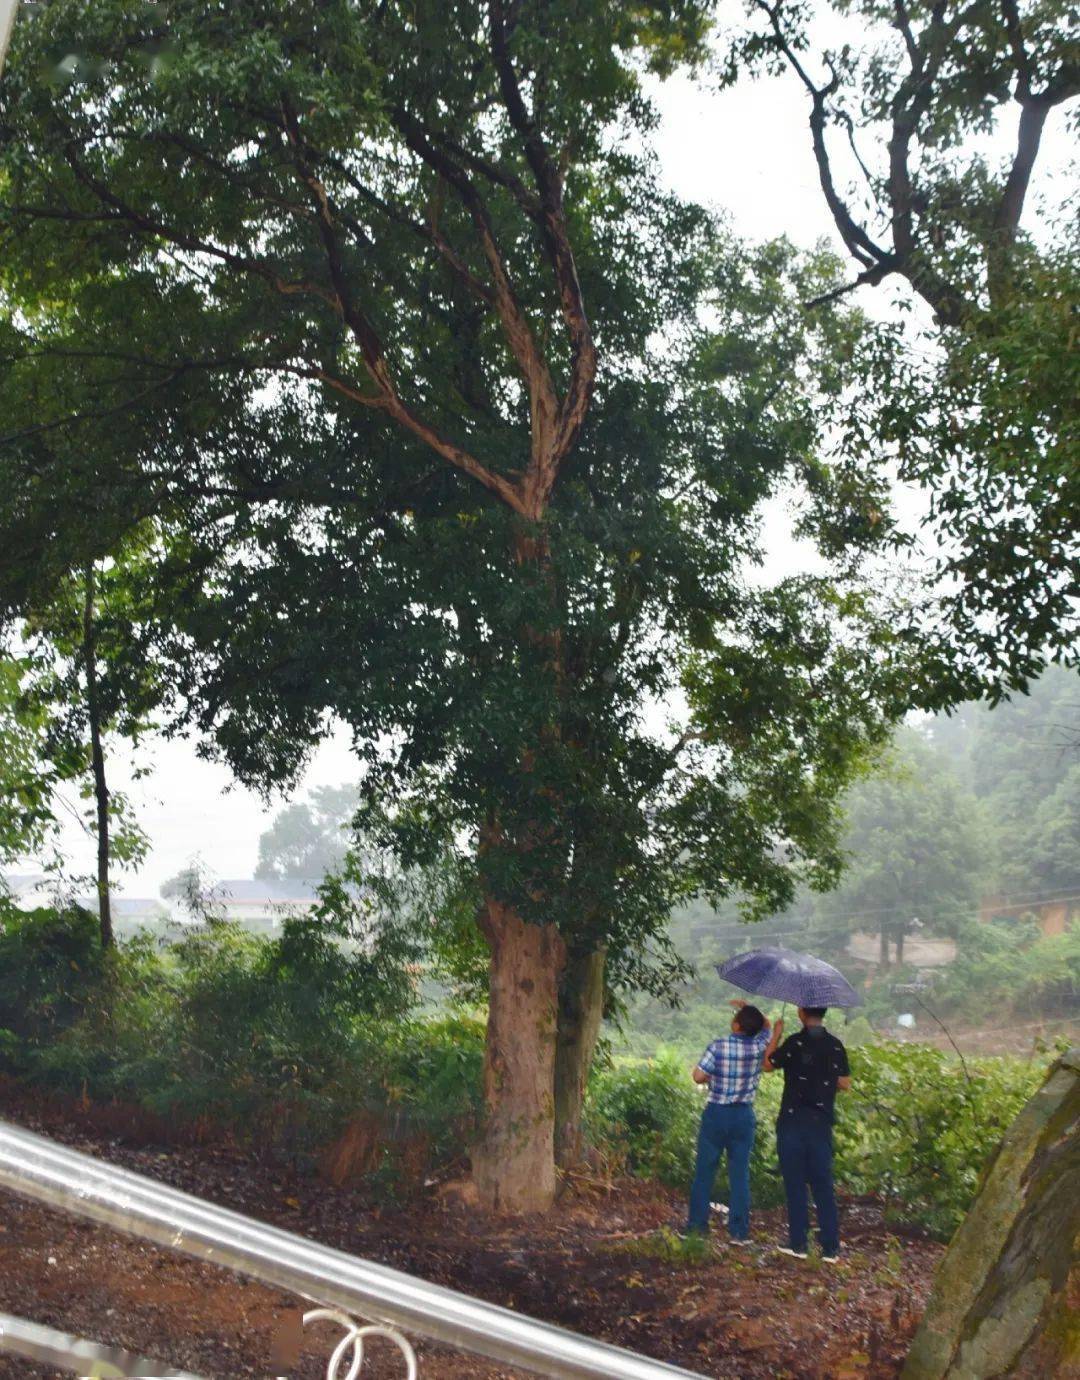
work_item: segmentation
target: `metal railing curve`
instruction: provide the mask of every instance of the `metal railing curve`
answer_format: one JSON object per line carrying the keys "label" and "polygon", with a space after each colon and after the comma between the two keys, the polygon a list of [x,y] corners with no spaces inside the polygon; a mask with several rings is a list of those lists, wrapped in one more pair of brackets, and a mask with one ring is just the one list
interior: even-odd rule
{"label": "metal railing curve", "polygon": [[[0,1121],[0,1187],[56,1208],[297,1294],[320,1307],[347,1315],[349,1346],[365,1325],[373,1324],[450,1346],[556,1380],[701,1380],[700,1375],[588,1338],[273,1227]],[[350,1362],[343,1376],[354,1372]]]}

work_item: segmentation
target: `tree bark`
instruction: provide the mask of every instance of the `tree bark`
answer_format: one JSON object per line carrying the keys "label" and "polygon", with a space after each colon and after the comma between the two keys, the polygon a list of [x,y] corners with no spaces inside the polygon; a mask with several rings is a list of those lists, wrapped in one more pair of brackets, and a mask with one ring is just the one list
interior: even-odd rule
{"label": "tree bark", "polygon": [[902,1380],[980,1380],[1008,1376],[1018,1380],[1044,1380],[1080,1376],[1080,1326],[1076,1309],[1080,1274],[1080,1048],[1066,1053],[1051,1069],[1041,1089],[1030,1099],[1006,1134],[987,1171],[978,1197],[958,1230],[938,1270],[931,1298],[902,1372]]}
{"label": "tree bark", "polygon": [[485,1128],[472,1154],[473,1178],[481,1206],[492,1212],[519,1213],[546,1211],[554,1201],[556,1186],[554,1151],[554,1074],[559,976],[565,959],[565,946],[555,926],[526,923],[509,907],[489,896],[481,912],[480,925],[490,948],[490,988],[484,1068]]}
{"label": "tree bark", "polygon": [[100,700],[97,674],[94,612],[95,572],[93,565],[86,567],[84,584],[83,631],[83,654],[86,685],[86,704],[91,746],[91,761],[96,813],[97,866],[96,883],[102,948],[109,949],[114,943],[109,880],[110,866],[109,797],[102,737]]}
{"label": "tree bark", "polygon": [[884,970],[890,966],[889,943],[887,930],[883,925],[880,931],[879,940],[879,966]]}
{"label": "tree bark", "polygon": [[895,954],[897,966],[902,966],[904,959],[904,945],[905,935],[902,929],[897,932],[895,943]]}
{"label": "tree bark", "polygon": [[603,1015],[606,945],[590,952],[569,955],[559,986],[558,1024],[555,1061],[555,1154],[558,1167],[569,1167],[581,1162],[583,1155],[581,1119],[586,1089]]}

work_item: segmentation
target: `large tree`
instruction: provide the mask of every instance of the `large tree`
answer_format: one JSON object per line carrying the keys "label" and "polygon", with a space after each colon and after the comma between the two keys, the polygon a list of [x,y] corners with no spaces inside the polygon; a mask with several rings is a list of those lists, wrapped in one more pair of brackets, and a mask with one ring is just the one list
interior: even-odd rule
{"label": "large tree", "polygon": [[[705,21],[695,5],[296,3],[242,0],[226,9],[57,0],[21,26],[2,92],[0,271],[12,310],[6,326],[3,604],[16,612],[71,569],[113,550],[138,521],[153,524],[156,561],[132,574],[132,635],[173,665],[180,723],[199,728],[245,780],[264,787],[291,781],[334,716],[350,726],[362,771],[360,829],[410,867],[465,849],[490,960],[485,1132],[472,1161],[483,1199],[494,1208],[542,1208],[555,1192],[553,1112],[559,977],[607,958],[623,974],[643,973],[672,902],[690,893],[743,894],[761,908],[783,902],[802,875],[824,881],[837,869],[835,798],[860,754],[881,736],[911,672],[855,573],[860,554],[889,535],[881,495],[816,457],[858,322],[831,311],[807,320],[792,305],[832,281],[820,264],[796,269],[782,245],[752,255],[660,188],[646,144],[653,117],[640,78],[696,52]],[[828,573],[769,584],[759,578],[761,505],[782,493],[802,496],[796,529],[819,544]],[[598,983],[577,1011],[579,1073]]]}
{"label": "large tree", "polygon": [[937,575],[934,606],[919,608],[920,619],[936,618],[944,644],[993,697],[1027,685],[1051,659],[1074,665],[1080,660],[1077,611],[1080,594],[1080,438],[1077,431],[1080,356],[1075,347],[1075,305],[1080,285],[1077,221],[1065,195],[1069,175],[1047,156],[1046,131],[1075,129],[1080,85],[1074,14],[1065,0],[907,0],[795,5],[783,0],[750,0],[751,32],[735,48],[790,72],[807,92],[810,142],[825,202],[856,272],[836,293],[879,284],[892,288],[899,312],[860,361],[867,394],[848,439],[858,448],[869,429],[882,455],[892,451],[901,477],[924,487],[930,498],[930,564]]}

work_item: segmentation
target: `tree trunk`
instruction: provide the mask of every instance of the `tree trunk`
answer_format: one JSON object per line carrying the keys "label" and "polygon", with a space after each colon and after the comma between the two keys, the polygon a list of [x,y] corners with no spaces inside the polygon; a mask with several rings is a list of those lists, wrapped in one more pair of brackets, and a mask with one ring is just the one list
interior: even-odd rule
{"label": "tree trunk", "polygon": [[473,1179],[482,1206],[492,1212],[518,1213],[546,1211],[554,1200],[556,1185],[554,1150],[554,1077],[558,983],[566,948],[555,926],[526,923],[508,907],[489,896],[481,912],[480,925],[490,947],[490,988],[484,1071],[485,1128],[472,1156]]}
{"label": "tree trunk", "polygon": [[557,1165],[567,1167],[580,1163],[583,1151],[581,1121],[585,1092],[599,1034],[603,1013],[606,945],[590,953],[569,955],[559,986],[558,1025],[555,1064],[555,1152]]}
{"label": "tree trunk", "polygon": [[1080,1236],[1080,1048],[1065,1054],[1051,1069],[1041,1089],[1027,1103],[1006,1134],[985,1175],[978,1197],[955,1235],[937,1273],[931,1298],[902,1372],[902,1380],[983,1380],[1007,1376],[1017,1380],[1063,1380],[1080,1375],[1080,1331],[1076,1308],[1080,1283],[1080,1258],[1074,1253]]}
{"label": "tree trunk", "polygon": [[85,570],[83,622],[83,654],[86,683],[86,703],[91,745],[91,762],[96,810],[97,876],[96,884],[102,948],[112,947],[113,939],[109,878],[110,866],[109,799],[102,739],[96,656],[94,614],[95,573],[92,565]]}
{"label": "tree trunk", "polygon": [[895,954],[897,966],[902,966],[904,959],[904,946],[905,934],[903,930],[899,930],[895,940]]}
{"label": "tree trunk", "polygon": [[879,937],[880,941],[879,946],[879,965],[882,970],[886,969],[890,966],[889,943],[887,930],[882,926]]}

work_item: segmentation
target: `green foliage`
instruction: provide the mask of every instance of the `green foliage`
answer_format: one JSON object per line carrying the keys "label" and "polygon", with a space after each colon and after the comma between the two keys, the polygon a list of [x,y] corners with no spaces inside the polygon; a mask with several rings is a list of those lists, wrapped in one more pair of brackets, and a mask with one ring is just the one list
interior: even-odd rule
{"label": "green foliage", "polygon": [[[797,304],[836,279],[828,256],[737,244],[705,211],[666,193],[648,142],[655,120],[643,74],[700,58],[707,5],[274,4],[245,0],[212,17],[187,0],[170,8],[167,45],[151,12],[113,0],[59,0],[20,25],[0,100],[14,128],[3,149],[0,264],[7,311],[0,390],[13,483],[0,494],[0,531],[14,558],[0,569],[0,608],[18,615],[64,577],[57,564],[120,550],[134,528],[152,530],[151,559],[130,573],[135,645],[171,665],[176,718],[206,735],[244,781],[266,788],[289,783],[332,722],[346,724],[361,760],[361,828],[409,869],[460,848],[470,887],[508,902],[587,949],[606,941],[614,986],[659,985],[679,968],[661,950],[670,905],[700,890],[772,907],[837,867],[835,796],[851,767],[905,705],[918,651],[895,640],[888,612],[860,586],[860,558],[893,540],[881,485],[819,455],[863,321],[842,309],[803,314]],[[820,574],[761,590],[745,573],[762,559],[760,513],[779,494],[797,502],[796,526],[826,557]],[[648,705],[689,702],[682,722],[658,726]]]}
{"label": "green foliage", "polygon": [[[462,1156],[479,1124],[484,1021],[465,1014],[417,1019],[405,1009],[403,989],[389,985],[368,954],[343,952],[316,925],[289,926],[281,940],[255,939],[231,925],[216,923],[162,954],[148,941],[135,941],[102,955],[95,918],[84,911],[6,911],[0,929],[0,1056],[5,1068],[35,1082],[104,1099],[118,1098],[185,1122],[201,1119],[297,1154],[324,1148],[359,1118],[374,1142],[364,1170],[386,1189],[406,1187],[403,1154],[416,1154],[419,1172]],[[1040,1064],[1006,1059],[968,1060],[968,1075],[954,1058],[925,1046],[878,1044],[852,1049],[853,1090],[838,1099],[837,1180],[846,1192],[882,1194],[894,1215],[947,1235],[964,1212],[995,1142],[1040,1079]],[[587,1136],[613,1166],[685,1191],[691,1180],[703,1093],[689,1078],[690,1058],[669,1049],[653,1060],[619,1060],[593,1074],[586,1109]],[[753,1200],[761,1207],[783,1201],[772,1133],[782,1079],[765,1075],[757,1100],[758,1132],[751,1162]]]}
{"label": "green foliage", "polygon": [[[1076,664],[1078,580],[1074,538],[1080,514],[1077,413],[1080,361],[1076,348],[1077,230],[1063,175],[1038,188],[1044,129],[1065,118],[1075,124],[1078,93],[1070,6],[1065,0],[886,5],[870,0],[794,5],[753,0],[749,34],[734,28],[726,74],[731,80],[744,64],[788,71],[809,97],[812,148],[829,211],[855,266],[851,285],[904,284],[895,298],[903,318],[884,324],[852,369],[861,382],[840,447],[853,457],[884,441],[894,450],[899,475],[930,492],[930,523],[938,537],[932,598],[914,602],[912,626],[933,630],[942,651],[938,671],[916,692],[925,708],[949,702],[980,685],[995,699],[1005,687],[1024,688],[1050,660]],[[841,46],[817,51],[818,32],[837,35]],[[1036,233],[1034,207],[1044,211]]]}
{"label": "green foliage", "polygon": [[431,1163],[458,1154],[478,1111],[483,1024],[467,1016],[421,1021],[409,1018],[416,995],[399,936],[368,933],[366,944],[344,949],[318,923],[290,922],[278,940],[255,939],[236,926],[215,921],[162,954],[148,938],[126,943],[103,957],[95,917],[81,910],[23,912],[6,907],[0,937],[0,1057],[11,1072],[62,1090],[134,1102],[155,1113],[189,1122],[202,1119],[291,1151],[310,1151],[326,1145],[358,1115],[367,1115],[382,1138],[380,1156],[391,1166],[396,1142],[420,1139]]}
{"label": "green foliage", "polygon": [[0,655],[0,861],[9,862],[39,850],[45,843],[56,823],[51,808],[54,777],[45,759],[45,716],[28,705],[22,690],[29,670],[25,659]]}
{"label": "green foliage", "polygon": [[22,1049],[49,1046],[76,1024],[103,981],[104,967],[96,917],[76,905],[60,911],[45,907],[26,912],[0,898],[0,1028],[11,1037],[0,1056],[9,1061]]}
{"label": "green foliage", "polygon": [[1033,1094],[1045,1073],[1042,1064],[1014,1059],[967,1060],[966,1069],[953,1057],[925,1045],[878,1045],[851,1051],[853,1090],[844,1096],[836,1131],[837,1179],[851,1192],[881,1194],[895,1219],[921,1223],[943,1237],[951,1236],[972,1201],[988,1158],[1025,1101]]}
{"label": "green foliage", "polygon": [[[851,1049],[853,1088],[837,1098],[835,1174],[841,1192],[882,1195],[893,1218],[919,1224],[946,1238],[955,1229],[975,1194],[981,1173],[999,1138],[1042,1079],[1043,1064],[1015,1059],[968,1060],[969,1079],[956,1059],[928,1046],[881,1043]],[[663,1052],[654,1060],[616,1065],[594,1075],[586,1114],[591,1137],[631,1172],[687,1191],[692,1178],[697,1130],[704,1098],[689,1076],[690,1061]],[[752,1199],[761,1207],[783,1202],[773,1130],[781,1088],[781,1076],[764,1075],[755,1106],[759,1125],[751,1161]],[[726,1194],[722,1170],[715,1190],[722,1201]]]}
{"label": "green foliage", "polygon": [[[621,1060],[594,1075],[586,1108],[586,1134],[628,1172],[688,1190],[692,1178],[698,1128],[704,1101],[703,1090],[690,1080],[689,1063],[672,1050],[661,1050],[655,1059],[644,1061]],[[751,1158],[751,1182],[754,1201],[761,1206],[774,1206],[783,1199],[769,1131],[779,1103],[779,1080],[764,1080],[756,1104],[759,1128]],[[724,1199],[721,1170],[716,1194]]]}
{"label": "green foliage", "polygon": [[1028,694],[1016,695],[991,709],[967,705],[954,719],[935,721],[933,736],[941,751],[951,757],[955,771],[984,804],[990,859],[983,890],[1025,900],[1080,892],[1080,775],[1077,770],[1077,750],[1080,743],[1080,679],[1070,670],[1054,667],[1032,685]]}
{"label": "green foliage", "polygon": [[[1044,937],[1033,922],[1006,921],[968,926],[957,959],[949,965],[934,988],[932,1004],[936,1011],[993,1027],[1007,1026],[1011,1019],[1021,1024],[1080,1017],[1080,923],[1075,923],[1061,935]],[[1029,1035],[1021,1029],[1017,1037],[1026,1044]]]}
{"label": "green foliage", "polygon": [[955,934],[974,913],[979,899],[979,881],[986,869],[984,821],[976,799],[963,790],[946,761],[928,745],[923,735],[904,729],[875,772],[856,782],[844,799],[846,827],[842,841],[849,863],[838,888],[812,904],[807,947],[839,951],[853,928],[886,935],[901,943],[916,918],[930,933]]}

